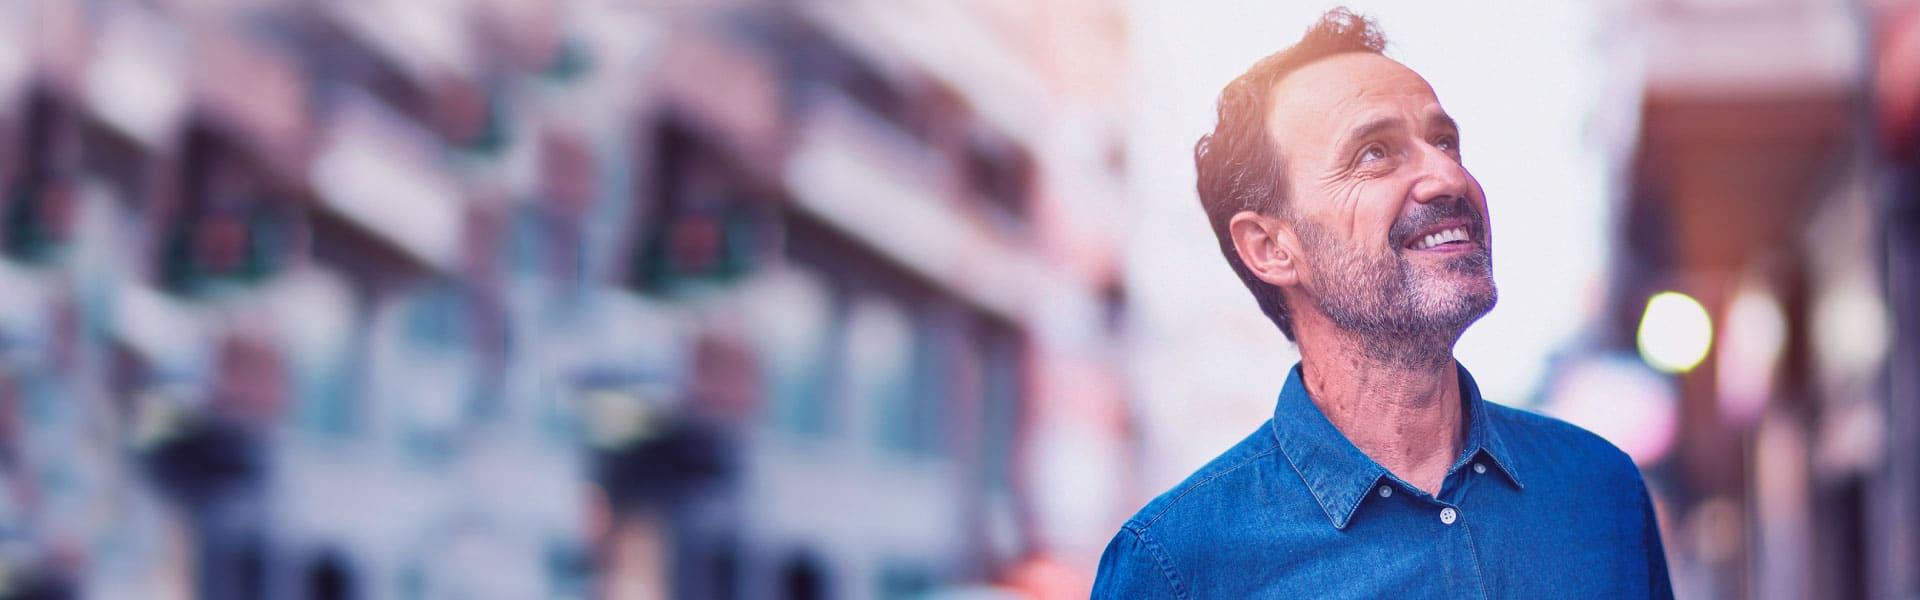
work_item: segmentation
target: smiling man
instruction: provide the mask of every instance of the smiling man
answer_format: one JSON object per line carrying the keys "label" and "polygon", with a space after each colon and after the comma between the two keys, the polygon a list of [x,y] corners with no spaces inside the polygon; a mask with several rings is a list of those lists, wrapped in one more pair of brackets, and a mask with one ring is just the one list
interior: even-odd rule
{"label": "smiling man", "polygon": [[1667,568],[1649,496],[1636,465],[1610,443],[1573,425],[1484,401],[1468,372],[1453,359],[1453,347],[1464,330],[1493,307],[1497,296],[1491,272],[1492,237],[1483,190],[1464,167],[1460,131],[1423,77],[1381,54],[1385,41],[1372,23],[1340,8],[1326,13],[1297,44],[1261,60],[1222,90],[1217,126],[1195,146],[1200,199],[1227,261],[1277,327],[1298,345],[1302,360],[1287,373],[1272,419],[1128,520],[1104,552],[1093,596],[1100,598],[1435,597],[1671,598]]}

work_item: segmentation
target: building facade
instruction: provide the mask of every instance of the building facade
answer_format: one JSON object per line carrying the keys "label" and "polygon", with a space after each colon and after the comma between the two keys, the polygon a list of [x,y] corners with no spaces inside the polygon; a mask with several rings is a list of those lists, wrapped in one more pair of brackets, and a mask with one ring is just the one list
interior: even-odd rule
{"label": "building facade", "polygon": [[0,589],[188,597],[910,597],[959,590],[1051,596],[1084,594],[1110,522],[1123,515],[1132,429],[1125,371],[1126,299],[1118,284],[1124,17],[1105,2],[918,3],[362,1],[42,2],[2,9],[10,60],[0,65],[0,177],[3,181],[0,447],[6,452]]}

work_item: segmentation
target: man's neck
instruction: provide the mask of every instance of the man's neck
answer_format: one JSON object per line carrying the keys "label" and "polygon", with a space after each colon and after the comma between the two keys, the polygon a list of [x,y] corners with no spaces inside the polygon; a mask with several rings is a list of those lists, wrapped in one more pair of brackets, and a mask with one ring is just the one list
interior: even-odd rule
{"label": "man's neck", "polygon": [[1333,425],[1361,451],[1395,475],[1429,493],[1437,494],[1447,471],[1464,446],[1463,415],[1458,374],[1452,361],[1389,361],[1372,355],[1359,340],[1347,340],[1323,336],[1301,337],[1303,379],[1312,400]]}

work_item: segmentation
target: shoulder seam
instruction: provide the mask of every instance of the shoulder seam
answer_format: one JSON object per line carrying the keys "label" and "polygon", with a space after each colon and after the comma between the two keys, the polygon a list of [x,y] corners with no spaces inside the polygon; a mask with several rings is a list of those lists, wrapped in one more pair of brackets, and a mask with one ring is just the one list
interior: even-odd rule
{"label": "shoulder seam", "polygon": [[1562,429],[1577,429],[1581,431],[1585,430],[1562,419],[1541,413],[1531,409],[1502,405],[1496,403],[1488,402],[1486,403],[1497,408],[1487,411],[1491,414],[1497,414],[1501,416],[1501,420],[1509,423],[1521,421],[1541,422]]}
{"label": "shoulder seam", "polygon": [[1511,407],[1505,407],[1508,414],[1504,420],[1510,425],[1522,425],[1537,424],[1603,444],[1621,457],[1632,461],[1627,454],[1615,444],[1591,430],[1560,418],[1526,409]]}
{"label": "shoulder seam", "polygon": [[1591,430],[1563,419],[1528,409],[1513,407],[1504,407],[1507,414],[1502,420],[1508,434],[1518,433],[1516,429],[1530,429],[1546,430],[1575,439],[1587,444],[1610,460],[1607,464],[1632,472],[1632,480],[1644,486],[1644,474],[1631,455],[1610,440]]}
{"label": "shoulder seam", "polygon": [[1150,518],[1139,526],[1140,531],[1135,535],[1144,535],[1145,530],[1149,528],[1183,499],[1185,495],[1209,484],[1215,479],[1233,472],[1256,460],[1271,454],[1279,447],[1277,441],[1274,446],[1248,457],[1232,466],[1211,475],[1186,487]]}
{"label": "shoulder seam", "polygon": [[1168,583],[1169,588],[1177,599],[1185,599],[1189,597],[1179,576],[1171,560],[1157,542],[1149,539],[1143,527],[1140,531],[1129,531],[1153,559],[1154,563],[1160,570],[1163,577]]}

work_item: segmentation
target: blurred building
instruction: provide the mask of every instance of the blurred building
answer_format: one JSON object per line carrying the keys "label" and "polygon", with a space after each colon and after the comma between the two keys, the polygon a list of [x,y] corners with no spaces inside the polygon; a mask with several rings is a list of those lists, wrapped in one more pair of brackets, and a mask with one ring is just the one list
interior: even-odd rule
{"label": "blurred building", "polygon": [[0,445],[0,595],[68,592],[107,597],[794,597],[897,598],[956,592],[1084,596],[1102,542],[1124,512],[1132,434],[1125,365],[1126,299],[1118,286],[1125,22],[1118,7],[1098,1],[853,3],[416,0],[160,2],[51,1],[0,6]]}
{"label": "blurred building", "polygon": [[[1169,76],[1196,99],[1190,116],[1139,79],[1197,70],[1191,61],[1247,62],[1195,38],[1223,31],[1254,37],[1262,54],[1297,30],[1135,4],[1141,24],[1107,1],[437,0],[42,0],[0,4],[0,597],[377,597],[847,598],[1085,596],[1100,549],[1125,515],[1269,413],[1266,367],[1295,359],[1220,268],[1184,172],[1216,88]],[[1913,371],[1920,324],[1920,10],[1911,2],[1657,0],[1534,12],[1486,9],[1508,32],[1450,64],[1424,49],[1460,44],[1451,8],[1403,4],[1387,26],[1443,92],[1512,93],[1471,58],[1593,33],[1592,47],[1524,65],[1605,70],[1541,83],[1582,89],[1542,103],[1580,110],[1590,134],[1553,155],[1577,160],[1598,146],[1611,238],[1564,255],[1606,265],[1593,310],[1545,306],[1578,327],[1532,323],[1530,286],[1579,287],[1580,278],[1508,283],[1512,327],[1570,330],[1553,357],[1485,355],[1475,370],[1546,376],[1505,400],[1568,418],[1621,444],[1647,471],[1684,597],[1903,597],[1920,595],[1920,375]],[[1569,167],[1517,181],[1516,159],[1474,165],[1507,185],[1510,212]],[[1481,129],[1515,156],[1544,153],[1521,125]],[[1571,204],[1503,219],[1578,219]]]}
{"label": "blurred building", "polygon": [[1916,59],[1914,6],[1910,3],[1795,1],[1737,3],[1635,2],[1614,29],[1618,59],[1642,66],[1637,140],[1623,170],[1628,192],[1619,204],[1607,314],[1595,351],[1646,356],[1674,338],[1672,323],[1658,320],[1657,293],[1677,291],[1706,309],[1700,355],[1671,369],[1674,426],[1640,458],[1658,493],[1678,591],[1697,597],[1805,598],[1908,597],[1920,592],[1914,573],[1917,492],[1913,446],[1920,432],[1911,372],[1913,300],[1913,134]]}

